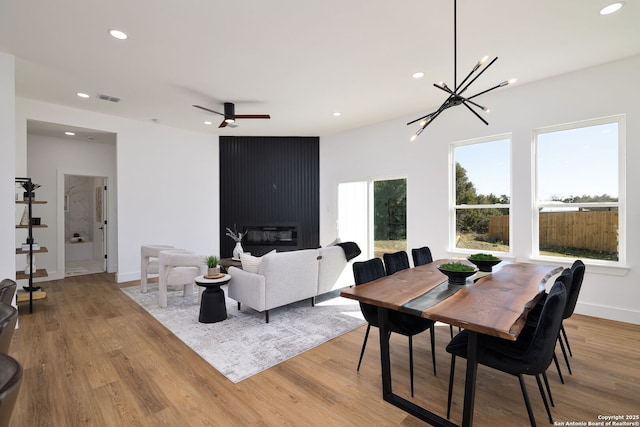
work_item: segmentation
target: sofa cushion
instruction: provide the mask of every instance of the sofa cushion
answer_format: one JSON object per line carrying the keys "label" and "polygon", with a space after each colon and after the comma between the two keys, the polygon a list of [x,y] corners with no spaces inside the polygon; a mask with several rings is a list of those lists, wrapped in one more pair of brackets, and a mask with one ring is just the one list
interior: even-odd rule
{"label": "sofa cushion", "polygon": [[[262,257],[253,256],[248,253],[241,253],[240,258],[243,270],[252,273],[258,273],[260,265],[261,265]],[[276,250],[275,249],[264,255],[276,254]]]}

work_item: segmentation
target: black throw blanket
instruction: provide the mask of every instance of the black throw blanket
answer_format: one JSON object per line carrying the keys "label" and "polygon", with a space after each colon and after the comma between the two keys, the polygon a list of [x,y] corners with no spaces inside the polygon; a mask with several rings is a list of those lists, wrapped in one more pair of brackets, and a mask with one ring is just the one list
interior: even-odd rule
{"label": "black throw blanket", "polygon": [[337,246],[343,247],[342,248],[345,254],[345,256],[347,260],[348,261],[356,257],[361,254],[361,251],[357,243],[353,242],[344,242],[340,243],[337,243]]}

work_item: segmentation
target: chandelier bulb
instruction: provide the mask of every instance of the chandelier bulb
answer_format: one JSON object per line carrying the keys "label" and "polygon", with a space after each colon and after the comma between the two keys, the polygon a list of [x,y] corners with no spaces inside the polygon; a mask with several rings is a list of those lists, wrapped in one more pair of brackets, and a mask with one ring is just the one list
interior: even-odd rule
{"label": "chandelier bulb", "polygon": [[415,141],[418,135],[417,134],[413,134],[410,138],[410,140],[411,142]]}
{"label": "chandelier bulb", "polygon": [[517,82],[517,78],[513,78],[509,80],[508,83],[509,84],[513,84]]}
{"label": "chandelier bulb", "polygon": [[478,63],[480,65],[484,64],[489,57],[485,55],[485,56],[480,59]]}

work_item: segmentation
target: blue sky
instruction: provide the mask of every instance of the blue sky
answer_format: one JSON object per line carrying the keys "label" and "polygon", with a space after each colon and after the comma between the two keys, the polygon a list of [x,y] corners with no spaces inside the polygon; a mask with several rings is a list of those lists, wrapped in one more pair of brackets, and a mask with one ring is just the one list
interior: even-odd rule
{"label": "blue sky", "polygon": [[[539,134],[538,142],[539,191],[541,200],[551,200],[552,197],[561,198],[572,196],[609,194],[618,197],[618,146],[617,123],[606,124]],[[466,170],[469,178],[480,194],[509,194],[510,177],[509,140],[501,140],[486,143],[458,146],[455,151],[456,159]]]}

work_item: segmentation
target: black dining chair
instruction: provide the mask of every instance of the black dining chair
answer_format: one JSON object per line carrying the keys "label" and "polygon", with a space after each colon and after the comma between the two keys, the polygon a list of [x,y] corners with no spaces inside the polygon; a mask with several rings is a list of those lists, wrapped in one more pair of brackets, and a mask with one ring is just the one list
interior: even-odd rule
{"label": "black dining chair", "polygon": [[571,269],[572,277],[571,286],[568,292],[567,304],[563,313],[563,321],[561,324],[560,331],[558,338],[565,361],[570,375],[572,375],[572,372],[565,348],[565,343],[571,357],[573,356],[565,329],[563,324],[565,320],[573,315],[577,302],[581,288],[585,272],[585,265],[581,260],[577,260],[572,264]]}
{"label": "black dining chair", "polygon": [[10,421],[11,417],[17,398],[22,381],[23,375],[23,369],[20,363],[7,354],[0,353],[0,426],[8,426]]}
{"label": "black dining chair", "polygon": [[4,353],[8,353],[12,337],[14,333],[16,324],[18,317],[18,310],[11,305],[0,302],[0,352]]}
{"label": "black dining chair", "polygon": [[408,256],[405,251],[400,251],[392,253],[387,253],[383,254],[383,258],[385,267],[386,275],[390,275],[395,273],[395,272],[410,268]]}
{"label": "black dining chair", "polygon": [[415,248],[411,250],[413,262],[415,267],[433,262],[432,254],[429,247],[425,246],[420,248]]}
{"label": "black dining chair", "polygon": [[13,296],[16,291],[16,282],[10,279],[6,278],[0,282],[0,302],[7,304],[11,304],[13,300]]}
{"label": "black dining chair", "polygon": [[[477,342],[477,359],[478,363],[518,377],[531,425],[536,426],[535,420],[524,381],[524,375],[531,375],[535,377],[541,395],[549,418],[549,422],[554,423],[545,393],[539,376],[544,376],[547,385],[545,372],[551,363],[557,338],[562,320],[562,315],[566,304],[567,294],[563,277],[558,277],[546,298],[537,326],[532,334],[525,336],[520,335],[516,341],[512,341],[479,334]],[[456,357],[467,357],[469,330],[464,330],[455,337],[445,349],[452,355],[447,407],[447,419],[450,414]]]}
{"label": "black dining chair", "polygon": [[[430,329],[432,359],[434,371],[434,376],[436,374],[434,325],[433,321],[406,313],[402,313],[394,310],[389,310],[388,317],[389,331],[389,335],[394,332],[408,337],[409,343],[409,358],[411,393],[412,397],[414,393],[413,362],[413,336]],[[370,260],[354,263],[353,268],[354,278],[356,286],[364,284],[380,278],[386,275],[382,261],[378,257]],[[360,302],[361,311],[368,324],[362,346],[357,369],[359,371],[365,350],[371,326],[379,328],[378,310],[376,306]]]}

